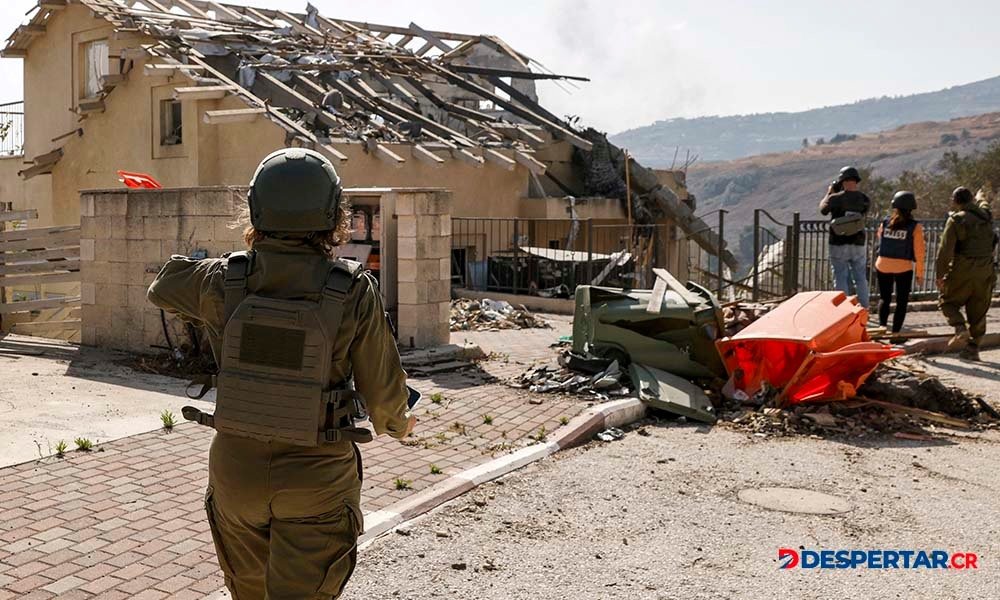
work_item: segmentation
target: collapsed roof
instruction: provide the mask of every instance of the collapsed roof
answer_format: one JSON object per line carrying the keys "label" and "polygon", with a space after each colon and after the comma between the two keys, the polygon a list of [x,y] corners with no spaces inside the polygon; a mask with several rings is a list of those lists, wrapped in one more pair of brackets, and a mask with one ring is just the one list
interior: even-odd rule
{"label": "collapsed roof", "polygon": [[[547,165],[535,157],[535,149],[559,139],[588,154],[594,149],[594,133],[578,130],[537,103],[535,81],[545,79],[566,83],[586,78],[555,74],[496,37],[425,30],[413,22],[406,28],[327,18],[309,3],[304,14],[200,0],[41,0],[29,23],[18,28],[8,39],[3,56],[24,56],[55,12],[75,2],[114,25],[117,39],[135,39],[135,48],[124,51],[119,58],[122,74],[131,70],[134,59],[149,59],[143,68],[147,74],[179,74],[188,77],[193,85],[177,89],[178,98],[219,98],[234,95],[246,104],[246,109],[207,111],[206,122],[228,122],[266,117],[285,129],[289,144],[309,146],[340,162],[348,159],[334,144],[362,143],[371,154],[396,165],[406,162],[389,145],[410,144],[415,158],[438,165],[448,156],[480,166],[487,160],[509,169],[520,163],[537,176],[546,173]],[[653,213],[672,215],[696,242],[715,253],[719,238],[667,189],[650,179],[640,200],[658,204]],[[103,100],[114,88],[112,80],[98,99],[80,105],[81,114],[103,111]],[[614,157],[621,153],[601,136],[600,143],[610,145]],[[627,201],[624,192],[611,196]],[[42,173],[52,165],[37,165]],[[736,261],[725,251],[726,262]]]}

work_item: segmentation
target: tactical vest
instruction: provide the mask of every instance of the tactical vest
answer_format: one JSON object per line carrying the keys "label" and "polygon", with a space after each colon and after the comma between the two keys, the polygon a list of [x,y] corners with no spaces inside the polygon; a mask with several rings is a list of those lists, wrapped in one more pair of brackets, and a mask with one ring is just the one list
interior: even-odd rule
{"label": "tactical vest", "polygon": [[261,440],[310,447],[343,440],[366,442],[373,438],[368,430],[354,426],[354,421],[365,417],[363,403],[350,385],[334,387],[330,383],[334,344],[342,322],[345,300],[361,269],[361,264],[341,259],[333,262],[319,301],[277,299],[248,293],[247,281],[252,268],[251,255],[245,251],[229,256],[225,277],[225,308],[226,322],[220,352],[220,369],[213,382],[218,387],[215,415],[208,415],[189,406],[181,410],[185,418],[214,427],[217,431]]}
{"label": "tactical vest", "polygon": [[975,258],[987,257],[992,256],[997,243],[992,220],[978,211],[964,210],[953,214],[959,233],[955,251],[956,256]]}
{"label": "tactical vest", "polygon": [[904,228],[896,229],[889,228],[890,218],[886,217],[882,223],[882,230],[879,247],[879,256],[888,258],[903,259],[912,261],[916,260],[914,243],[914,234],[918,223],[911,220]]}

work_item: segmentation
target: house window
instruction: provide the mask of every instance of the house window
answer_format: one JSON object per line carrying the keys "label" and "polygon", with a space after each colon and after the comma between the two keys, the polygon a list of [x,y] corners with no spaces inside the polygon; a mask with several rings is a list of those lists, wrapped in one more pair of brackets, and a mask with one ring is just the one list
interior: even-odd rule
{"label": "house window", "polygon": [[182,130],[183,120],[183,106],[181,102],[176,100],[169,99],[160,101],[160,129],[161,135],[160,146],[176,146],[183,144],[183,134]]}
{"label": "house window", "polygon": [[102,77],[110,74],[109,47],[107,40],[98,40],[84,44],[83,61],[83,98],[91,98],[99,96],[103,89]]}

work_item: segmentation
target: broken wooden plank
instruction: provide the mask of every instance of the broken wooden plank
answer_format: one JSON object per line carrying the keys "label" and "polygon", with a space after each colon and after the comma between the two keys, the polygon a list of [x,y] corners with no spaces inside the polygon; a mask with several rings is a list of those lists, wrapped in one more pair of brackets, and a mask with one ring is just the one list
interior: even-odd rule
{"label": "broken wooden plank", "polygon": [[118,73],[120,74],[114,74],[104,75],[100,77],[101,84],[103,89],[109,89],[114,87],[122,83],[125,79],[125,75]]}
{"label": "broken wooden plank", "polygon": [[97,100],[81,101],[78,105],[77,112],[82,115],[85,115],[104,112],[106,108],[103,99],[95,99]]}
{"label": "broken wooden plank", "polygon": [[457,158],[478,168],[483,167],[485,162],[483,158],[472,153],[466,149],[452,148],[452,153],[453,157]]}
{"label": "broken wooden plank", "polygon": [[210,125],[216,125],[232,123],[254,122],[262,116],[267,115],[267,110],[263,108],[246,108],[244,109],[237,109],[206,111],[203,117],[203,123]]}
{"label": "broken wooden plank", "polygon": [[25,180],[29,180],[37,176],[42,175],[51,174],[54,164],[53,162],[52,164],[36,165],[20,171],[18,171],[18,175],[22,177]]}
{"label": "broken wooden plank", "polygon": [[38,211],[35,209],[28,209],[26,210],[7,212],[0,212],[0,223],[13,221],[32,220],[38,218]]}
{"label": "broken wooden plank", "polygon": [[8,48],[0,52],[0,57],[5,58],[13,59],[20,58],[22,59],[27,57],[28,53],[27,49],[17,48]]}
{"label": "broken wooden plank", "polygon": [[402,157],[395,153],[386,146],[382,144],[375,144],[373,152],[376,157],[397,167],[401,167],[405,164],[406,160]]}
{"label": "broken wooden plank", "polygon": [[499,165],[506,170],[513,170],[516,166],[517,162],[498,151],[490,148],[483,148],[483,157],[488,161]]}
{"label": "broken wooden plank", "polygon": [[47,238],[37,238],[14,241],[0,241],[0,252],[12,252],[24,250],[43,250],[61,246],[78,246],[80,242],[79,232],[74,233],[57,234]]}
{"label": "broken wooden plank", "polygon": [[423,146],[418,144],[412,146],[412,154],[417,159],[430,164],[434,166],[439,167],[443,165],[445,161],[430,150]]}
{"label": "broken wooden plank", "polygon": [[63,151],[60,147],[55,150],[35,157],[31,161],[33,165],[49,165],[54,164],[60,160],[63,155]]}
{"label": "broken wooden plank", "polygon": [[37,331],[38,330],[51,330],[55,329],[62,330],[78,329],[81,325],[81,319],[66,319],[68,320],[50,321],[26,322],[15,323],[12,328],[14,333]]}
{"label": "broken wooden plank", "polygon": [[523,165],[530,171],[536,175],[543,175],[547,170],[547,165],[521,150],[515,150],[514,155],[516,162]]}
{"label": "broken wooden plank", "polygon": [[235,91],[232,86],[203,86],[183,87],[175,88],[173,95],[173,99],[181,101],[216,100],[222,99]]}
{"label": "broken wooden plank", "polygon": [[9,252],[5,254],[0,254],[0,264],[17,264],[27,262],[45,260],[67,260],[80,258],[80,249],[77,241],[73,241],[74,246],[62,248],[14,252]]}
{"label": "broken wooden plank", "polygon": [[80,260],[65,260],[63,261],[50,261],[22,264],[0,264],[0,275],[28,274],[57,272],[66,271],[80,271]]}
{"label": "broken wooden plank", "polygon": [[[409,31],[413,34],[427,41],[428,44],[432,47],[436,47],[444,52],[449,52],[453,49],[449,46],[440,38],[432,32],[424,29],[412,22],[409,25]],[[417,54],[421,55],[428,50],[423,50]]]}
{"label": "broken wooden plank", "polygon": [[909,414],[930,421],[951,427],[963,429],[967,429],[971,427],[970,423],[966,420],[953,417],[940,413],[902,405],[890,402],[876,400],[858,395],[856,399],[875,406],[898,412]]}
{"label": "broken wooden plank", "polygon": [[17,276],[8,276],[0,277],[0,287],[32,286],[58,283],[79,282],[81,278],[80,272],[72,272],[70,273],[53,273]]}
{"label": "broken wooden plank", "polygon": [[48,240],[53,239],[49,236],[55,236],[70,233],[76,233],[76,239],[79,243],[79,236],[80,226],[72,225],[67,226],[55,226],[51,227],[37,228],[0,232],[0,242],[4,242],[24,240],[35,240],[39,239]]}
{"label": "broken wooden plank", "polygon": [[5,304],[0,304],[0,314],[7,314],[23,312],[29,312],[47,309],[59,308],[69,305],[79,305],[81,301],[81,296],[71,296],[62,298],[27,301],[16,302]]}
{"label": "broken wooden plank", "polygon": [[585,77],[544,73],[540,73],[529,71],[522,71],[474,65],[468,65],[448,64],[449,70],[460,73],[465,73],[485,76],[508,77],[516,79],[542,80],[549,79],[560,79],[588,82],[591,80]]}
{"label": "broken wooden plank", "polygon": [[145,64],[143,68],[145,76],[168,76],[176,74],[177,71],[192,72],[201,72],[205,70],[204,67],[197,65],[173,64]]}

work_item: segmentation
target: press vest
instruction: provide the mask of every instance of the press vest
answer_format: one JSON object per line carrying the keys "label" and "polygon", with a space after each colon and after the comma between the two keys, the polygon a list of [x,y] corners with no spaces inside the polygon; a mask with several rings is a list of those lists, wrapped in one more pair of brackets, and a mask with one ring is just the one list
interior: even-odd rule
{"label": "press vest", "polygon": [[889,258],[902,259],[916,261],[914,242],[914,233],[918,223],[911,220],[904,228],[892,229],[889,224],[890,220],[887,216],[882,223],[882,230],[879,247],[879,256]]}

